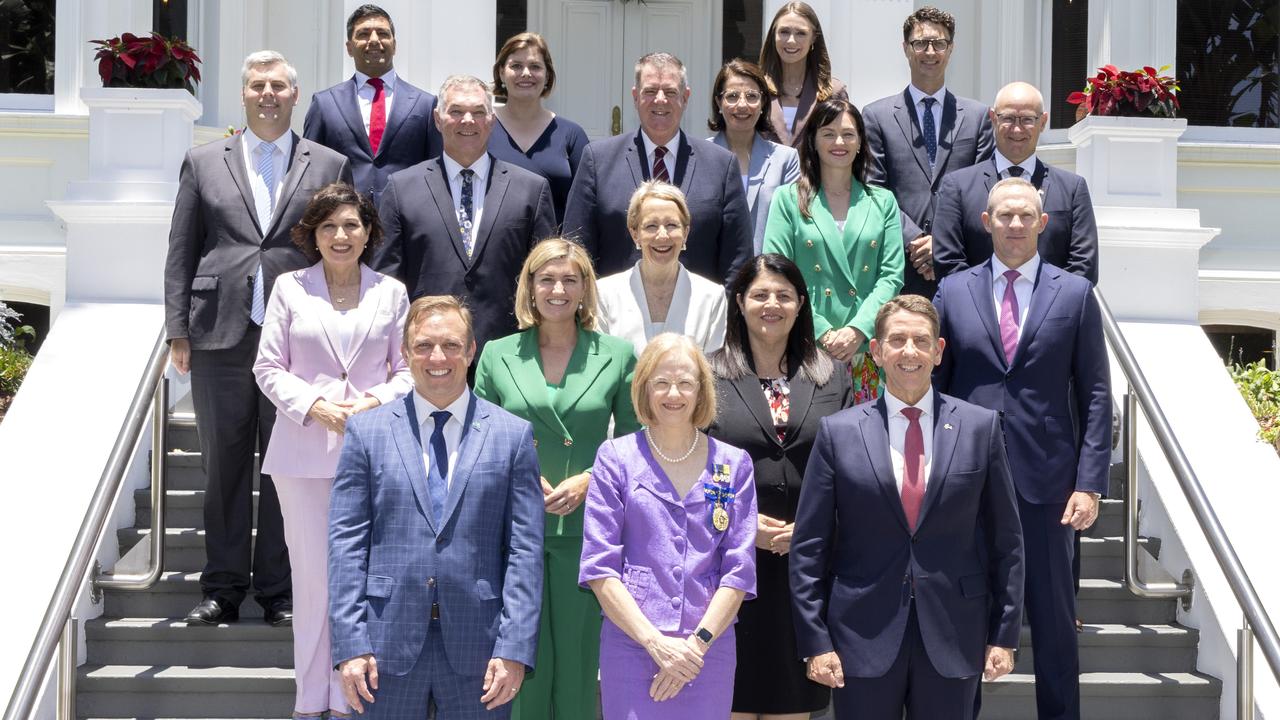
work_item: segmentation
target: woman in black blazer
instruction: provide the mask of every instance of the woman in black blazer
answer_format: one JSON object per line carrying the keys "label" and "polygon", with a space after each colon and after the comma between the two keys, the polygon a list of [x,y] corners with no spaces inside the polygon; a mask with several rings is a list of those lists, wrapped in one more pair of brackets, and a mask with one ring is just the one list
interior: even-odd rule
{"label": "woman in black blazer", "polygon": [[816,345],[806,283],[797,265],[782,255],[765,253],[740,269],[726,289],[729,296],[725,345],[709,359],[716,377],[718,414],[707,434],[749,452],[754,464],[759,516],[757,535],[757,599],[742,604],[736,629],[738,657],[733,705],[734,718],[793,714],[801,719],[828,706],[829,690],[808,680],[796,649],[787,572],[787,556],[805,467],[822,418],[852,405],[849,373]]}

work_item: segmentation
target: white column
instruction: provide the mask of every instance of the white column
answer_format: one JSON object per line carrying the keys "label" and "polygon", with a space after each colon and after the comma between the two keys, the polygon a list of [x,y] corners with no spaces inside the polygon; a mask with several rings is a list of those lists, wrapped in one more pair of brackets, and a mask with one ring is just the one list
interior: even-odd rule
{"label": "white column", "polygon": [[1173,66],[1176,60],[1176,0],[1092,0],[1089,9],[1089,56],[1088,71],[1091,75],[1098,67],[1111,64],[1122,70],[1132,70],[1146,66],[1159,67],[1166,65]]}

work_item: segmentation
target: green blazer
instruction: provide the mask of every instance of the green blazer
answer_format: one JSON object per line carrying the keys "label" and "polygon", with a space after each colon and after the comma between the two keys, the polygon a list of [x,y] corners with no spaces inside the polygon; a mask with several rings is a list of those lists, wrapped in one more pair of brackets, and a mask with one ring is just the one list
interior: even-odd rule
{"label": "green blazer", "polygon": [[875,316],[882,305],[897,294],[902,287],[905,260],[901,237],[899,208],[893,194],[887,189],[854,182],[843,233],[839,230],[821,191],[810,203],[811,219],[804,218],[799,211],[796,182],[784,185],[775,192],[764,233],[763,251],[782,254],[797,263],[807,283],[817,338],[833,328],[849,326],[860,330],[867,339],[873,336]]}
{"label": "green blazer", "polygon": [[[532,423],[536,450],[542,474],[552,486],[593,466],[598,447],[607,439],[611,418],[614,424],[617,437],[639,430],[631,399],[631,382],[636,361],[632,344],[622,339],[579,329],[579,338],[553,402],[543,372],[535,327],[486,343],[478,362],[474,384],[475,394]],[[563,517],[551,514],[546,516],[546,536],[582,537],[583,508]]]}

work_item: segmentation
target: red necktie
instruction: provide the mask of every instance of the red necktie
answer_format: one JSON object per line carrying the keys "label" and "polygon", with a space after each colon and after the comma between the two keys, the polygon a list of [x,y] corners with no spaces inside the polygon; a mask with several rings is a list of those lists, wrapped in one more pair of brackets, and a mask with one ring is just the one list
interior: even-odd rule
{"label": "red necktie", "polygon": [[909,424],[905,435],[903,477],[901,492],[901,500],[909,527],[914,533],[925,491],[924,471],[925,465],[923,431],[920,423],[921,409],[913,407],[905,407],[901,412],[908,420]]}
{"label": "red necktie", "polygon": [[386,125],[384,81],[380,78],[371,78],[366,82],[375,89],[371,107],[369,125],[369,140],[372,154],[376,156]]}
{"label": "red necktie", "polygon": [[654,165],[652,175],[652,179],[664,182],[670,182],[670,176],[663,158],[668,154],[668,149],[664,146],[656,146],[654,152]]}

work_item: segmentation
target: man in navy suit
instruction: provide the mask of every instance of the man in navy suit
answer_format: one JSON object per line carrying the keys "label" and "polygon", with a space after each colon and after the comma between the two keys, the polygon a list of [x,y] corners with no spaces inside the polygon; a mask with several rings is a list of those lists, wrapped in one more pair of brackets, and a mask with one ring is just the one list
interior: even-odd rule
{"label": "man in navy suit", "polygon": [[598,276],[610,275],[630,268],[639,259],[639,252],[628,231],[626,218],[630,197],[642,182],[657,178],[676,185],[685,193],[691,216],[690,232],[681,261],[689,271],[722,284],[754,254],[752,224],[737,159],[731,152],[714,144],[688,140],[679,125],[691,93],[682,61],[668,53],[650,53],[637,60],[632,93],[641,128],[633,135],[622,135],[593,142],[585,148],[567,201],[563,225],[564,233],[581,243],[592,255]]}
{"label": "man in navy suit", "polygon": [[990,114],[995,130],[996,149],[992,159],[946,175],[939,189],[932,226],[934,266],[938,278],[984,263],[992,254],[991,234],[980,221],[991,189],[998,180],[1008,177],[1020,177],[1030,181],[1040,193],[1048,222],[1039,232],[1039,255],[1045,261],[1096,284],[1098,276],[1098,237],[1093,208],[1086,181],[1079,175],[1046,165],[1035,156],[1038,139],[1048,121],[1040,92],[1028,83],[1014,82],[1000,89]]}
{"label": "man in navy suit", "polygon": [[444,294],[462,296],[475,310],[475,335],[481,348],[488,341],[517,331],[513,308],[517,280],[528,251],[539,241],[554,234],[556,221],[549,182],[539,175],[496,159],[486,151],[493,120],[493,96],[484,82],[474,76],[455,75],[444,81],[435,118],[444,142],[443,155],[394,174],[388,182],[379,212],[385,239],[374,262],[375,268],[405,282],[410,298]]}
{"label": "man in navy suit", "polygon": [[949,352],[933,375],[936,388],[1000,413],[1016,489],[1026,551],[1026,607],[1033,640],[1038,715],[1041,720],[1079,720],[1079,668],[1072,569],[1074,532],[1088,528],[1096,520],[1099,498],[1106,490],[1110,457],[1111,403],[1108,366],[1099,308],[1089,281],[1051,264],[1038,253],[1038,235],[1051,218],[1042,210],[1040,193],[1026,179],[1010,178],[995,183],[981,220],[992,236],[994,255],[987,261],[943,278],[935,301]]}
{"label": "man in navy suit", "polygon": [[1021,625],[1024,561],[1016,501],[997,414],[932,389],[930,371],[941,361],[946,343],[939,335],[938,316],[927,298],[906,294],[889,300],[877,314],[870,352],[885,374],[887,391],[880,399],[823,418],[805,474],[791,546],[790,574],[799,652],[807,657],[809,678],[832,688],[837,719],[901,720],[905,706],[907,720],[971,720],[980,674],[992,680],[1011,671]]}
{"label": "man in navy suit", "polygon": [[476,351],[469,312],[456,297],[421,297],[411,305],[405,325],[403,353],[414,377],[414,391],[405,398],[348,420],[333,490],[329,534],[329,601],[332,650],[350,706],[375,718],[422,719],[433,702],[441,718],[506,718],[526,672],[535,662],[542,594],[543,503],[531,424],[474,395],[467,386],[467,370]]}
{"label": "man in navy suit", "polygon": [[432,120],[437,98],[399,78],[393,67],[393,59],[396,49],[395,28],[388,13],[377,5],[365,4],[353,11],[346,23],[346,51],[355,63],[355,72],[352,78],[313,95],[304,123],[304,137],[346,155],[351,160],[356,190],[370,197],[376,206],[388,178],[392,173],[439,155],[442,149],[441,138]]}
{"label": "man in navy suit", "polygon": [[933,263],[933,240],[930,229],[934,208],[934,196],[946,174],[988,159],[993,149],[992,129],[985,104],[955,95],[945,88],[945,71],[955,47],[955,18],[948,12],[926,5],[909,14],[903,26],[903,50],[910,68],[911,82],[903,92],[869,103],[863,113],[872,162],[868,165],[868,180],[892,190],[900,205],[906,265],[902,293],[932,297],[937,288]]}

